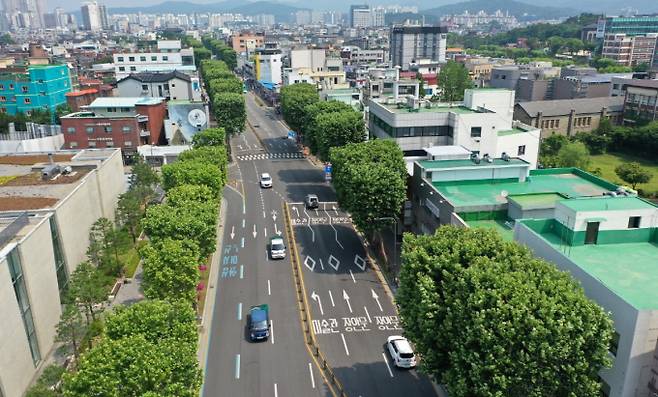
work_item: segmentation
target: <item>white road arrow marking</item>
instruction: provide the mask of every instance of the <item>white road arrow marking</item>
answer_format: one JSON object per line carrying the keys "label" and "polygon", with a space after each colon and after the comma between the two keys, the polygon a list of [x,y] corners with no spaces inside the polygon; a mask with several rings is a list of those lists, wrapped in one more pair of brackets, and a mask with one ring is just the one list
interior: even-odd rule
{"label": "white road arrow marking", "polygon": [[232,241],[232,239],[233,239],[235,235],[234,230],[234,226],[232,226],[230,236]]}
{"label": "white road arrow marking", "polygon": [[255,239],[257,235],[256,226],[254,223],[253,230],[252,234]]}
{"label": "white road arrow marking", "polygon": [[278,230],[276,222],[274,225],[275,229],[275,233],[280,236],[282,234],[281,231]]}
{"label": "white road arrow marking", "polygon": [[298,219],[300,216],[299,211],[297,207],[293,206],[292,209],[296,212]]}
{"label": "white road arrow marking", "polygon": [[319,294],[318,296],[314,290],[311,295],[311,298],[317,302],[318,303],[321,314],[322,315],[324,315],[323,309],[320,297]]}
{"label": "white road arrow marking", "polygon": [[350,301],[350,297],[349,296],[346,292],[347,291],[343,290],[343,298],[348,306],[348,308],[351,314],[353,312]]}
{"label": "white road arrow marking", "polygon": [[371,289],[372,294],[372,298],[376,300],[377,303],[380,310],[381,311],[383,312],[383,309],[379,300],[379,296],[375,293],[374,289]]}
{"label": "white road arrow marking", "polygon": [[276,217],[277,212],[276,210],[272,210],[272,218],[275,223],[276,221],[277,215]]}

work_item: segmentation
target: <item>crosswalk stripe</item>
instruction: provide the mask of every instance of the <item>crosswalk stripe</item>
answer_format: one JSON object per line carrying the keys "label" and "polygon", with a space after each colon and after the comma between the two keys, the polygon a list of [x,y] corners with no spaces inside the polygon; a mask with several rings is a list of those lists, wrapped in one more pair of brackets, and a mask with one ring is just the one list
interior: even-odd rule
{"label": "crosswalk stripe", "polygon": [[256,154],[240,155],[236,156],[237,160],[242,161],[262,160],[269,159],[302,159],[304,155],[300,152],[287,152],[283,153],[264,153]]}

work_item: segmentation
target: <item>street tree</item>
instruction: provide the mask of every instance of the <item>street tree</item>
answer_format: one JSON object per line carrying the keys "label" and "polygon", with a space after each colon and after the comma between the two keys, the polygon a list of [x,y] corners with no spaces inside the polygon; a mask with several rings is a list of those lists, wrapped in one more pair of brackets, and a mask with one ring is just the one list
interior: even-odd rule
{"label": "street tree", "polygon": [[636,189],[637,185],[647,183],[651,180],[653,176],[649,170],[642,168],[640,164],[636,162],[631,162],[625,163],[619,165],[615,168],[615,172],[617,176],[627,183],[630,184],[633,189]]}
{"label": "street tree", "polygon": [[107,218],[101,217],[92,224],[89,234],[89,245],[87,251],[88,260],[109,276],[115,276],[119,274],[121,267],[118,255],[118,233],[113,223]]}
{"label": "street tree", "polygon": [[144,214],[142,203],[137,193],[134,191],[129,190],[129,191],[120,195],[117,206],[116,215],[117,220],[121,226],[125,227],[132,239],[133,243],[136,242],[139,232],[140,222]]}
{"label": "street tree", "polygon": [[602,308],[587,298],[577,282],[548,262],[535,258],[528,249],[515,243],[505,242],[493,229],[464,229],[445,225],[430,236],[404,235],[401,272],[397,300],[405,332],[423,358],[421,365],[438,383],[445,384],[451,396],[467,397],[524,396],[563,396],[584,397],[599,394],[598,371],[611,365],[608,349],[612,333],[612,322]]}
{"label": "street tree", "polygon": [[304,118],[300,124],[301,126],[299,132],[303,135],[305,144],[308,145],[313,153],[317,153],[316,134],[318,130],[316,123],[316,117],[320,115],[324,115],[354,110],[350,106],[342,102],[331,100],[333,101],[323,101],[315,102],[306,106],[304,109]]}
{"label": "street tree", "polygon": [[465,90],[472,87],[473,84],[471,80],[467,69],[461,64],[454,61],[448,61],[441,69],[438,75],[438,85],[440,92],[440,99],[450,103],[463,100]]}
{"label": "street tree", "polygon": [[366,137],[365,126],[362,116],[360,113],[350,109],[350,110],[327,114],[321,114],[315,117],[314,128],[314,139],[319,157],[324,161],[329,161],[329,152],[332,147],[340,147],[352,143],[357,143],[365,141]]}
{"label": "street tree", "polygon": [[143,262],[143,288],[146,297],[150,299],[177,300],[183,300],[189,304],[195,302],[196,289],[199,279],[199,271],[198,267],[200,255],[198,245],[193,240],[175,240],[171,238],[166,238],[160,241],[148,244],[141,251]]}
{"label": "street tree", "polygon": [[106,334],[109,338],[115,340],[136,335],[142,335],[148,341],[154,343],[167,339],[171,339],[181,343],[196,345],[198,338],[196,319],[196,313],[188,302],[178,301],[146,300],[130,306],[119,306],[105,319]]}
{"label": "street tree", "polygon": [[79,349],[86,330],[80,310],[76,305],[68,303],[63,306],[62,313],[60,317],[60,320],[56,327],[56,336],[55,341],[64,344],[64,346],[70,347],[77,361],[79,357]]}
{"label": "street tree", "polygon": [[132,166],[132,173],[130,181],[130,190],[135,192],[141,203],[145,205],[149,199],[153,197],[155,190],[155,186],[161,181],[158,175],[141,157],[137,157],[136,163]]}
{"label": "street tree", "polygon": [[558,151],[556,160],[559,167],[573,167],[585,170],[587,169],[590,163],[590,153],[584,143],[578,141],[574,142],[570,142],[563,145]]}
{"label": "street tree", "polygon": [[189,184],[204,185],[210,188],[215,196],[218,197],[223,187],[223,177],[218,167],[214,165],[198,161],[179,161],[162,166],[163,187],[167,191],[177,186]]}
{"label": "street tree", "polygon": [[355,225],[369,236],[385,227],[390,226],[391,222],[388,218],[397,219],[406,196],[406,171],[401,150],[393,141],[375,140],[366,142],[347,145],[341,148],[332,148],[331,153],[331,159],[333,167],[332,178],[340,206],[350,212]]}
{"label": "street tree", "polygon": [[289,85],[282,87],[280,96],[282,113],[285,120],[289,127],[293,130],[299,132],[303,130],[303,122],[305,118],[305,106],[318,102],[319,98],[317,87],[307,83],[298,83]]}
{"label": "street tree", "polygon": [[229,135],[233,135],[241,133],[244,129],[246,121],[246,111],[244,98],[241,94],[235,93],[219,93],[213,97],[213,103],[216,121],[219,126],[224,128]]}
{"label": "street tree", "polygon": [[218,167],[220,171],[220,185],[222,189],[226,182],[228,170],[228,155],[225,146],[194,146],[192,149],[184,151],[178,156],[178,161],[198,161],[200,162],[214,165]]}
{"label": "street tree", "polygon": [[72,273],[68,287],[67,296],[69,302],[81,305],[85,311],[85,317],[87,326],[89,326],[90,322],[96,319],[96,314],[103,309],[96,307],[107,301],[108,283],[107,278],[89,262],[82,262],[77,266],[76,270]]}
{"label": "street tree", "polygon": [[94,396],[117,397],[154,395],[172,397],[198,397],[202,378],[197,359],[196,346],[189,344],[180,344],[173,340],[165,340],[158,343],[151,342],[139,335],[114,340],[107,338],[83,355],[75,372],[70,372],[64,375],[62,389],[65,397],[83,397]]}
{"label": "street tree", "polygon": [[226,78],[219,78],[213,79],[208,82],[208,88],[209,92],[214,99],[221,94],[228,93],[241,94],[243,90],[243,84],[237,77],[233,76]]}
{"label": "street tree", "polygon": [[206,185],[180,185],[170,190],[167,195],[167,204],[174,207],[182,207],[196,203],[204,204],[205,203],[211,203],[215,202],[217,198],[213,194],[213,193]]}
{"label": "street tree", "polygon": [[214,251],[215,247],[217,212],[216,200],[208,203],[188,202],[183,205],[174,206],[166,204],[150,207],[142,223],[145,231],[151,240],[155,242],[168,238],[179,239],[188,239],[196,242],[201,250],[201,256],[205,257]]}
{"label": "street tree", "polygon": [[192,139],[193,144],[195,148],[206,146],[225,146],[226,133],[223,128],[208,128],[204,130],[196,133],[195,133]]}

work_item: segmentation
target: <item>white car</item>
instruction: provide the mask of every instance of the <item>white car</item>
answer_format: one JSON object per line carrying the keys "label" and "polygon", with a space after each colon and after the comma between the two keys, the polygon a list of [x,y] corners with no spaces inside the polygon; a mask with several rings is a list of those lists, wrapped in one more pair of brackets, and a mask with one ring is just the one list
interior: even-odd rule
{"label": "white car", "polygon": [[286,254],[286,248],[284,243],[283,238],[277,236],[270,239],[270,257],[273,259],[281,259],[285,258]]}
{"label": "white car", "polygon": [[272,186],[272,179],[269,173],[262,173],[260,177],[260,186],[263,188],[271,188]]}
{"label": "white car", "polygon": [[394,362],[395,366],[402,368],[414,368],[416,365],[416,358],[411,345],[405,337],[395,335],[397,336],[391,336],[387,338],[387,347],[390,355]]}

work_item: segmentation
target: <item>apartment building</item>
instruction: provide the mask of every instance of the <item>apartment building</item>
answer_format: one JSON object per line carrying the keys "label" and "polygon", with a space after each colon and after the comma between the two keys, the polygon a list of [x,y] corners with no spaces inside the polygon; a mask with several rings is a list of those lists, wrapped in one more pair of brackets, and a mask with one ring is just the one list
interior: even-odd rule
{"label": "apartment building", "polygon": [[390,54],[392,66],[399,66],[404,70],[408,70],[411,63],[420,59],[429,59],[433,61],[442,63],[446,62],[447,35],[448,31],[446,27],[442,26],[392,26],[390,33]]}
{"label": "apartment building", "polygon": [[97,99],[81,111],[61,117],[62,130],[65,136],[65,147],[70,149],[87,148],[110,148],[117,147],[122,149],[125,156],[133,155],[138,145],[164,143],[164,120],[167,115],[165,98],[149,97],[108,97]]}
{"label": "apartment building", "polygon": [[602,50],[602,56],[614,60],[620,65],[630,67],[643,64],[652,65],[656,56],[656,49],[658,38],[658,32],[644,35],[637,35],[633,36],[621,33],[613,34],[607,34],[604,38]]}
{"label": "apartment building", "polygon": [[252,53],[256,48],[260,48],[264,46],[265,37],[264,33],[238,32],[240,33],[235,34],[230,37],[230,42],[231,46],[238,54],[245,53]]}
{"label": "apartment building", "polygon": [[182,48],[180,40],[158,40],[157,45],[157,51],[153,52],[123,53],[118,53],[113,55],[115,78],[120,80],[126,77],[130,74],[145,72],[169,72],[178,71],[190,74],[194,74],[196,71],[193,48]]}
{"label": "apartment building", "polygon": [[25,113],[29,115],[31,111],[35,109],[53,111],[60,105],[66,104],[66,93],[70,92],[72,85],[71,76],[67,65],[33,65],[27,66],[9,67],[5,69],[0,69],[0,113],[5,113],[13,115],[17,113]]}
{"label": "apartment building", "polygon": [[276,48],[260,48],[262,49],[257,49],[254,58],[254,62],[255,76],[256,80],[262,81],[278,85],[282,84],[283,74],[282,51]]}
{"label": "apartment building", "polygon": [[[125,188],[121,151],[117,149],[70,151],[55,152],[50,160],[46,153],[13,154],[4,156],[0,171],[4,175],[14,175],[21,183],[3,185],[0,189],[0,315],[4,321],[0,333],[3,342],[0,346],[0,395],[9,397],[22,396],[42,368],[47,364],[46,359],[53,350],[56,327],[61,314],[61,294],[78,264],[86,259],[89,228],[100,217],[113,219],[118,196]],[[61,168],[71,166],[72,172],[42,179],[41,172],[53,162]]]}
{"label": "apartment building", "polygon": [[636,79],[626,82],[626,93],[624,97],[624,123],[633,124],[639,121],[651,121],[658,120],[658,80],[643,80]]}
{"label": "apartment building", "polygon": [[201,101],[201,88],[199,80],[196,76],[192,77],[184,73],[177,71],[161,73],[146,72],[131,74],[117,82],[118,97],[159,97],[164,98],[168,101],[173,100]]}

